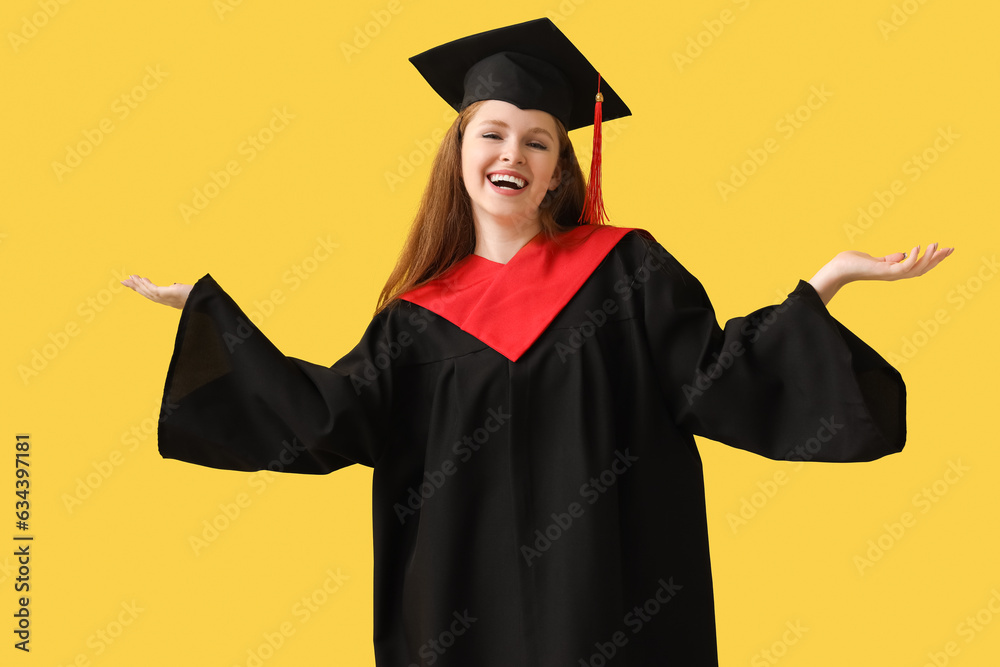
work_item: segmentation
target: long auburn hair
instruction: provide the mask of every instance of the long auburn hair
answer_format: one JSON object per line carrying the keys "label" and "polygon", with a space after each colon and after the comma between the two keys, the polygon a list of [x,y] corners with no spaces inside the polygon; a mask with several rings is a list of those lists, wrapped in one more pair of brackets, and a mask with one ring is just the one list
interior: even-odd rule
{"label": "long auburn hair", "polygon": [[[376,314],[397,302],[400,295],[444,275],[455,263],[473,253],[475,246],[475,231],[471,202],[463,181],[461,154],[462,137],[469,122],[483,102],[475,102],[460,112],[444,137],[432,166],[431,175],[407,239],[396,264],[380,294]],[[557,188],[548,192],[539,207],[541,230],[549,239],[556,240],[560,234],[579,225],[586,191],[585,180],[566,129],[560,121],[554,118],[560,147],[558,167],[561,171],[561,180]]]}

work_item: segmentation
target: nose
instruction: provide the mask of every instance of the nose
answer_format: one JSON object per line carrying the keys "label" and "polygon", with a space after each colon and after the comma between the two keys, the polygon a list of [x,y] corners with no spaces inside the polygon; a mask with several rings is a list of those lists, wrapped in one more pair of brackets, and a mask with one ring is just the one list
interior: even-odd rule
{"label": "nose", "polygon": [[519,144],[514,141],[507,141],[504,145],[500,157],[502,162],[514,164],[520,164],[524,162],[524,157]]}

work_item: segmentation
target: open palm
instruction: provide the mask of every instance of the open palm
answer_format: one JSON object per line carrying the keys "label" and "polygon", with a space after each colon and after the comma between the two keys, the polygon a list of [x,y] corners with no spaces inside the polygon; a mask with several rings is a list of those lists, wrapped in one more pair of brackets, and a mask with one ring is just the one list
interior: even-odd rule
{"label": "open palm", "polygon": [[850,281],[859,280],[896,280],[915,277],[925,274],[953,252],[954,248],[939,248],[937,243],[932,243],[921,256],[919,245],[913,248],[909,254],[895,253],[882,257],[876,257],[860,251],[845,251],[838,254],[831,262],[838,268],[842,275]]}
{"label": "open palm", "polygon": [[146,278],[135,275],[131,275],[121,283],[154,302],[182,309],[193,286],[188,284],[175,283],[165,286],[157,286]]}

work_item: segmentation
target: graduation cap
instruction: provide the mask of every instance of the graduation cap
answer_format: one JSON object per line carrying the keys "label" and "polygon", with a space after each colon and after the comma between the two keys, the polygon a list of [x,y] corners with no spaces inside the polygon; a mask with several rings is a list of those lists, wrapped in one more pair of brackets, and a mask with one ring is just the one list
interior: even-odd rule
{"label": "graduation cap", "polygon": [[484,32],[452,41],[411,57],[410,61],[438,94],[457,111],[481,100],[501,100],[521,108],[545,111],[559,119],[569,131],[594,124],[593,155],[585,205],[581,218],[594,223],[606,217],[601,194],[601,122],[630,115],[627,105],[601,78],[598,72],[564,34],[547,17]]}

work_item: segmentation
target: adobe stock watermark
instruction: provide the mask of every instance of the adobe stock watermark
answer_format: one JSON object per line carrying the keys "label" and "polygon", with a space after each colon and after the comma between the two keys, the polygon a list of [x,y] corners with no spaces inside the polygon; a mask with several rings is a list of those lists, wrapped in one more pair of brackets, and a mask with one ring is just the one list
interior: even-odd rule
{"label": "adobe stock watermark", "polygon": [[401,524],[419,512],[426,501],[433,497],[437,491],[443,487],[447,480],[458,472],[461,464],[466,463],[489,441],[492,436],[503,428],[512,417],[504,411],[502,404],[496,408],[490,408],[481,426],[473,430],[471,434],[463,436],[452,445],[451,450],[453,457],[446,458],[436,469],[424,470],[422,483],[417,488],[409,487],[405,503],[395,503],[393,508]]}
{"label": "adobe stock watermark", "polygon": [[83,163],[84,159],[92,154],[97,147],[116,129],[116,121],[123,121],[145,101],[150,93],[161,85],[170,73],[161,71],[160,65],[146,67],[144,75],[140,82],[114,99],[110,105],[111,115],[103,117],[93,128],[86,128],[81,131],[83,138],[74,144],[66,144],[63,161],[53,161],[51,165],[58,182],[62,183],[64,179]]}
{"label": "adobe stock watermark", "polygon": [[917,320],[917,325],[911,333],[902,336],[900,348],[887,354],[886,358],[889,363],[897,367],[908,363],[940,333],[944,326],[951,322],[953,313],[964,309],[1000,271],[1000,265],[995,254],[990,257],[982,256],[980,264],[975,273],[964,281],[955,285],[944,297],[950,308],[937,308],[931,318]]}
{"label": "adobe stock watermark", "polygon": [[[790,476],[783,470],[776,470],[770,479],[757,483],[757,489],[748,496],[741,496],[738,511],[726,513],[727,523],[735,535],[762,511],[766,505],[777,496],[781,489],[785,487],[790,480]],[[835,415],[828,418],[821,418],[816,433],[801,444],[785,453],[785,460],[799,462],[790,471],[795,474],[802,469],[805,462],[815,459],[828,443],[834,440],[838,433],[844,428],[844,424],[838,422]]]}
{"label": "adobe stock watermark", "polygon": [[220,21],[224,21],[227,14],[232,13],[235,9],[243,4],[244,0],[213,0],[212,7],[215,11],[217,16]]}
{"label": "adobe stock watermark", "polygon": [[927,0],[903,0],[902,3],[894,3],[888,19],[881,18],[876,22],[876,26],[885,41],[889,40],[890,35],[896,32],[903,26],[926,4]]}
{"label": "adobe stock watermark", "polygon": [[456,116],[452,109],[444,113],[442,120],[444,127],[435,127],[427,136],[413,140],[415,148],[407,153],[401,154],[397,157],[397,165],[394,171],[386,170],[383,175],[389,191],[393,192],[416,172],[416,168],[420,166],[426,161],[433,158],[448,128],[454,121]]}
{"label": "adobe stock watermark", "polygon": [[697,368],[693,383],[684,383],[682,390],[690,407],[708,391],[737,363],[737,359],[741,357],[769,330],[790,307],[786,300],[781,303],[756,311],[745,317],[739,328],[741,338],[728,340],[720,351],[711,353],[715,361],[702,368]]}
{"label": "adobe stock watermark", "polygon": [[[724,203],[749,181],[770,158],[780,150],[782,145],[775,137],[767,137],[760,146],[746,149],[747,159],[731,166],[729,176],[725,181],[717,180],[715,185]],[[775,130],[785,141],[789,140],[813,118],[814,114],[825,106],[833,95],[824,84],[810,86],[809,94],[804,103],[782,116],[775,124]]]}
{"label": "adobe stock watermark", "polygon": [[362,25],[355,25],[353,39],[349,42],[341,41],[339,46],[342,53],[348,63],[370,45],[374,39],[378,38],[381,34],[404,9],[400,0],[389,0],[384,9],[370,10],[371,19]]}
{"label": "adobe stock watermark", "polygon": [[[862,235],[868,230],[908,191],[904,179],[898,178],[893,180],[885,190],[874,189],[872,200],[866,204],[857,208],[857,217],[853,223],[844,223],[843,227],[849,242],[853,243],[857,237]],[[937,162],[941,155],[949,150],[960,136],[949,127],[938,127],[936,138],[921,153],[911,155],[901,166],[902,175],[909,177],[911,183],[917,181]]]}
{"label": "adobe stock watermark", "polygon": [[[574,146],[570,159],[582,168],[580,177],[586,187],[589,171],[589,166],[585,170],[583,165],[588,165],[593,161],[593,149],[592,142],[586,140],[583,146]],[[602,130],[602,141],[606,157],[608,147],[621,137],[630,126],[626,119],[616,119]],[[557,196],[563,191],[568,188],[574,187],[576,178],[572,171],[564,171],[559,183],[556,188],[546,193],[539,205],[539,209],[546,209],[552,206]]]}
{"label": "adobe stock watermark", "polygon": [[[521,553],[529,567],[546,552],[567,532],[571,529],[574,522],[585,514],[586,508],[582,503],[573,501],[569,504],[564,512],[555,512],[551,514],[552,521],[549,525],[534,531],[535,541],[530,544],[522,544],[520,548]],[[579,494],[587,505],[593,505],[617,483],[619,477],[629,471],[639,457],[631,455],[628,448],[621,451],[615,450],[613,459],[609,467],[579,487]]]}
{"label": "adobe stock watermark", "polygon": [[[608,157],[607,148],[623,136],[630,125],[628,118],[619,118],[603,125],[602,130],[602,143],[604,154],[603,160],[607,163]],[[593,145],[589,138],[585,138],[582,146],[574,146],[574,150],[581,165],[584,164],[590,164],[593,158]],[[589,178],[589,169],[584,170],[585,178]],[[572,182],[567,179],[567,183]]]}
{"label": "adobe stock watermark", "polygon": [[[86,667],[90,665],[92,660],[101,656],[120,640],[126,631],[135,624],[141,614],[145,612],[145,608],[138,605],[137,600],[124,601],[119,605],[119,609],[111,613],[112,618],[87,637],[85,644],[87,650],[78,652],[66,665],[66,667]],[[62,662],[56,667],[63,667]]]}
{"label": "adobe stock watermark", "polygon": [[654,272],[662,270],[669,260],[669,253],[659,245],[652,245],[644,256],[640,265],[635,269],[635,273],[626,273],[612,285],[617,300],[610,298],[604,300],[598,309],[585,311],[585,320],[576,326],[570,328],[567,338],[556,342],[553,347],[560,360],[564,363],[579,351],[587,341],[594,337],[598,330],[612,320],[612,316],[618,313],[621,307],[619,302],[627,302],[653,277]]}
{"label": "adobe stock watermark", "polygon": [[[681,73],[713,45],[726,29],[726,27],[733,24],[741,14],[725,7],[716,18],[707,19],[702,21],[703,28],[693,36],[689,35],[686,41],[686,45],[683,51],[674,51],[672,55],[675,64]],[[736,5],[741,12],[746,10],[751,5],[751,0],[732,0],[732,4]]]}
{"label": "adobe stock watermark", "polygon": [[103,313],[125,287],[120,282],[129,276],[121,269],[120,271],[112,270],[112,278],[106,285],[79,302],[74,310],[78,317],[69,320],[57,330],[48,332],[46,339],[41,345],[32,349],[29,353],[30,358],[27,363],[20,363],[16,369],[25,387],[47,369],[50,365],[69,345],[71,341],[82,333],[86,326],[95,321],[99,314]]}
{"label": "adobe stock watermark", "polygon": [[586,310],[585,314],[587,319],[575,327],[570,328],[569,333],[565,341],[556,341],[554,348],[561,362],[566,363],[569,358],[580,350],[586,342],[594,336],[599,329],[612,320],[612,316],[620,310],[618,302],[608,297],[602,303],[600,308],[593,310]]}
{"label": "adobe stock watermark", "polygon": [[426,331],[429,324],[428,319],[418,311],[408,315],[407,322],[412,329],[398,331],[392,341],[380,340],[376,346],[376,352],[371,359],[366,359],[360,374],[352,374],[351,379],[356,395],[360,396],[363,391],[377,381],[384,371],[392,365],[393,361],[400,357],[404,350],[414,343],[416,337]]}
{"label": "adobe stock watermark", "polygon": [[92,461],[85,474],[77,475],[72,492],[62,492],[61,499],[68,514],[72,514],[97,492],[128,459],[125,453],[132,454],[145,442],[156,435],[159,421],[168,418],[178,406],[171,403],[158,404],[152,417],[148,417],[134,424],[120,436],[120,442],[126,446],[125,450],[115,449],[105,456]]}
{"label": "adobe stock watermark", "polygon": [[12,49],[16,53],[33,38],[61,11],[62,7],[68,4],[71,0],[37,0],[39,10],[22,17],[19,28],[17,32],[9,31],[7,35]]}
{"label": "adobe stock watermark", "polygon": [[478,619],[470,614],[469,610],[465,609],[462,613],[456,611],[452,612],[452,620],[445,629],[439,632],[437,636],[429,639],[420,646],[417,652],[422,664],[411,663],[408,667],[421,667],[425,665],[433,665],[443,656],[459,641]]}
{"label": "adobe stock watermark", "polygon": [[769,647],[754,654],[750,660],[751,667],[768,667],[776,664],[789,653],[789,648],[797,644],[809,629],[803,626],[800,620],[793,621],[786,621],[785,626],[786,628],[780,639],[774,641]]}
{"label": "adobe stock watermark", "polygon": [[330,259],[333,250],[339,248],[339,244],[332,242],[330,235],[315,238],[316,242],[311,251],[298,261],[293,263],[281,276],[281,283],[288,286],[287,292],[281,288],[273,288],[264,299],[253,299],[252,310],[246,313],[248,320],[238,316],[236,329],[224,331],[222,337],[228,351],[231,355],[244,342],[254,334],[255,326],[259,327],[277,311],[278,307],[286,303],[288,295],[297,290],[318,271],[324,263]]}
{"label": "adobe stock watermark", "polygon": [[[395,171],[384,171],[384,177],[389,190],[393,192],[411,176],[416,172],[416,168],[422,165],[425,161],[432,160],[449,128],[456,119],[456,114],[452,109],[444,112],[442,119],[446,126],[434,128],[427,136],[414,140],[415,149],[397,157],[397,166]],[[471,94],[481,97],[490,95],[501,87],[502,83],[494,79],[492,73],[486,76],[480,75],[475,82],[469,82],[476,85]]]}
{"label": "adobe stock watermark", "polygon": [[6,556],[0,566],[0,584],[3,584],[14,575],[18,573],[18,565],[12,562],[10,557]]}
{"label": "adobe stock watermark", "polygon": [[255,132],[246,136],[237,146],[236,153],[242,160],[234,158],[227,161],[220,171],[211,169],[207,180],[192,189],[192,199],[179,203],[179,212],[185,223],[190,223],[193,218],[199,215],[231,185],[233,178],[243,173],[243,169],[257,158],[259,154],[266,150],[281,132],[288,128],[289,122],[297,117],[283,106],[280,110],[273,106],[270,119]]}
{"label": "adobe stock watermark", "polygon": [[676,582],[671,577],[666,581],[661,577],[657,582],[658,588],[647,600],[635,606],[623,616],[622,623],[623,628],[614,631],[606,641],[598,641],[594,643],[595,651],[585,658],[579,658],[577,665],[581,667],[604,667],[617,655],[620,650],[628,645],[629,640],[643,630],[684,587]]}
{"label": "adobe stock watermark", "polygon": [[[990,596],[980,608],[969,614],[955,626],[954,634],[966,645],[971,644],[1000,614],[1000,590],[996,586],[990,590]],[[959,655],[963,647],[956,638],[945,642],[939,650],[934,650],[926,652],[927,658],[922,667],[945,667],[950,664],[952,659]]]}
{"label": "adobe stock watermark", "polygon": [[[414,148],[397,156],[395,169],[384,171],[383,177],[390,192],[394,192],[412,176],[420,166],[427,162],[432,162],[450,125],[455,121],[456,113],[450,109],[442,115],[442,125],[433,129],[426,136],[412,140]],[[602,137],[605,147],[618,139],[629,126],[628,121],[624,119],[616,119],[604,126]],[[490,77],[479,76],[477,92],[481,91],[491,93],[502,85]],[[584,162],[591,159],[591,146],[576,148],[578,159]]]}
{"label": "adobe stock watermark", "polygon": [[232,500],[217,504],[218,511],[211,517],[202,521],[200,531],[189,535],[188,543],[195,555],[199,556],[239,519],[253,503],[255,499],[264,493],[276,479],[276,473],[282,473],[297,460],[309,448],[295,437],[281,441],[280,448],[274,458],[260,470],[247,477],[247,485],[253,492],[253,496],[248,492],[239,492]]}
{"label": "adobe stock watermark", "polygon": [[551,20],[557,25],[566,20],[575,13],[579,7],[585,4],[586,0],[561,0],[556,9],[544,11],[543,15]]}
{"label": "adobe stock watermark", "polygon": [[333,595],[339,592],[350,577],[342,573],[340,569],[327,568],[324,580],[292,605],[290,612],[293,618],[298,621],[298,626],[291,620],[282,621],[274,630],[262,633],[260,641],[246,650],[246,658],[238,667],[261,667],[264,663],[273,658],[276,654],[296,632],[299,628],[305,624],[329,602]]}
{"label": "adobe stock watermark", "polygon": [[[900,514],[899,518],[882,524],[883,531],[877,537],[867,540],[867,548],[863,554],[855,555],[852,560],[860,575],[864,576],[867,570],[871,568],[899,543],[905,535],[917,525],[919,516],[911,511],[905,511]],[[948,466],[940,478],[925,486],[911,497],[911,505],[922,515],[928,514],[971,469],[962,463],[961,459],[948,461]]]}

